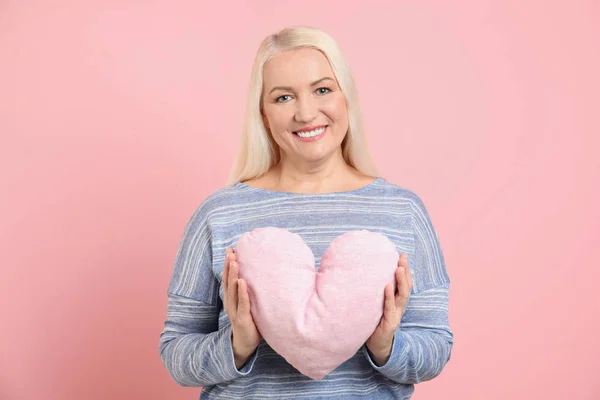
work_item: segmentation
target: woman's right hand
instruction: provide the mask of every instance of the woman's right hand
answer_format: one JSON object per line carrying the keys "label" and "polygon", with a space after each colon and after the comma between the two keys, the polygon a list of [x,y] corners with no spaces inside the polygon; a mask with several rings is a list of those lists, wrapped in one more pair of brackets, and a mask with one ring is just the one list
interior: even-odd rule
{"label": "woman's right hand", "polygon": [[234,250],[230,248],[227,248],[223,275],[222,280],[224,287],[224,307],[231,321],[232,327],[232,344],[234,355],[236,368],[240,368],[248,359],[256,349],[260,342],[261,336],[253,320],[250,310],[250,302],[247,287],[245,280],[238,278],[239,269]]}

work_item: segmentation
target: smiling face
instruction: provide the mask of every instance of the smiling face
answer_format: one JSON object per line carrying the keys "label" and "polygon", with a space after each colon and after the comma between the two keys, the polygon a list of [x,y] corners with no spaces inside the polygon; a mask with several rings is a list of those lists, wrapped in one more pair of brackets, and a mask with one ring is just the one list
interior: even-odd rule
{"label": "smiling face", "polygon": [[341,144],[348,130],[348,116],[345,98],[336,80],[330,64],[324,54],[314,48],[302,48],[277,54],[265,63],[263,73],[263,121],[281,150],[282,161],[291,160],[295,163],[320,161],[325,160],[335,154],[341,155]]}

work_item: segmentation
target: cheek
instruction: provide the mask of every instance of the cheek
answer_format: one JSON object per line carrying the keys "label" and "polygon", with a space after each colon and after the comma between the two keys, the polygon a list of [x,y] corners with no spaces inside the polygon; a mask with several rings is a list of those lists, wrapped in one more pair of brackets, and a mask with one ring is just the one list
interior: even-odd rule
{"label": "cheek", "polygon": [[324,111],[328,114],[329,118],[338,123],[347,123],[348,118],[347,116],[347,112],[345,99],[342,95],[333,99],[328,103],[324,109]]}
{"label": "cheek", "polygon": [[274,134],[278,134],[280,131],[284,131],[288,129],[290,122],[290,118],[293,118],[293,114],[292,114],[283,108],[281,108],[276,111],[270,110],[272,111],[267,113],[268,119],[271,129]]}

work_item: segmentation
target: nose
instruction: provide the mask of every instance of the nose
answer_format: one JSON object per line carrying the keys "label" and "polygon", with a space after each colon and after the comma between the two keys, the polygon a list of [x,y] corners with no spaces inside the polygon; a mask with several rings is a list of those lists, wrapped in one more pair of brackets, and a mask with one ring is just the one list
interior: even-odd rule
{"label": "nose", "polygon": [[317,104],[316,100],[311,97],[313,96],[299,96],[296,103],[296,107],[295,118],[297,122],[305,123],[309,122],[315,119],[317,115]]}

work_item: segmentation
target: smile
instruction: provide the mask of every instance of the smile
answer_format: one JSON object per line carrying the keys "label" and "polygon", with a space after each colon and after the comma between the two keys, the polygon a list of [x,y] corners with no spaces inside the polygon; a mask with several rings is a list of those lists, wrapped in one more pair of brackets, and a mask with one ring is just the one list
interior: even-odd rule
{"label": "smile", "polygon": [[325,126],[314,130],[301,132],[293,132],[295,136],[304,141],[312,141],[320,139],[324,134],[328,126]]}

